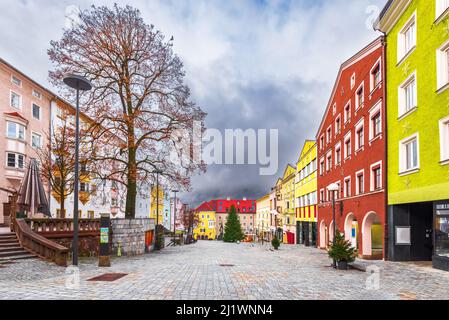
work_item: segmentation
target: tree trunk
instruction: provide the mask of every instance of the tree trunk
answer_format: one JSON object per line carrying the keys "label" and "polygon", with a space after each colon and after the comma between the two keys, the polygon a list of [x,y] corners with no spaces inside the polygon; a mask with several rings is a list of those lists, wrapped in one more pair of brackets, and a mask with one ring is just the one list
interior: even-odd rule
{"label": "tree trunk", "polygon": [[136,152],[135,148],[131,147],[132,148],[128,148],[128,153],[129,157],[128,162],[128,168],[127,179],[128,181],[127,186],[126,209],[126,219],[135,219],[135,208],[137,193],[137,180],[136,182],[137,175]]}
{"label": "tree trunk", "polygon": [[60,191],[61,202],[60,207],[60,217],[56,217],[59,218],[66,218],[65,211],[65,191],[63,187],[62,187]]}

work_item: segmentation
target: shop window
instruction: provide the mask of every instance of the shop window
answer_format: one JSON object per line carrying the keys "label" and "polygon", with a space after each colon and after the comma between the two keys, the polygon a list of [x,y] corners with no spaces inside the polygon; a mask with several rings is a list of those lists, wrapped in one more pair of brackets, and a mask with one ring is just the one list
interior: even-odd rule
{"label": "shop window", "polygon": [[[449,258],[449,210],[436,210],[435,221],[435,255],[442,257]],[[438,209],[438,204],[437,207]]]}

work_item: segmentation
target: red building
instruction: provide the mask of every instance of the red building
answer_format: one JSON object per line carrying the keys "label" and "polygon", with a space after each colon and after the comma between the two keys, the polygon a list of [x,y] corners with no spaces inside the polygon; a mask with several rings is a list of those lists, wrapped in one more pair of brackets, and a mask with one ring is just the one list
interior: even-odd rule
{"label": "red building", "polygon": [[319,247],[326,248],[333,239],[334,230],[332,210],[332,192],[327,189],[332,184],[336,184],[339,190],[335,192],[336,206],[335,206],[337,230],[344,232],[346,239],[351,241],[361,257],[368,259],[384,258],[386,209],[386,150],[384,94],[385,90],[384,77],[384,38],[380,37],[341,65],[328,105],[317,135],[318,151],[318,231]]}

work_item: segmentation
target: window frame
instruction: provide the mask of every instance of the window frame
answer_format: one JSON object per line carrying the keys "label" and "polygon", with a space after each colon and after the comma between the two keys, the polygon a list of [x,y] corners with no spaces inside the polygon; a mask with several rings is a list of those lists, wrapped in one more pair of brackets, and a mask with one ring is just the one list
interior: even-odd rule
{"label": "window frame", "polygon": [[[344,159],[346,160],[352,156],[352,132],[350,131],[345,135],[344,140]],[[347,141],[349,141],[349,150],[348,150],[347,146],[348,147]]]}
{"label": "window frame", "polygon": [[[417,28],[417,15],[415,11],[410,17],[398,33],[397,36],[397,63],[398,65],[403,61],[413,52],[417,45],[417,38],[418,40],[417,33],[418,29]],[[406,40],[407,40],[406,36],[407,32],[412,27],[410,26],[414,25],[414,43],[407,51],[406,44]]]}
{"label": "window frame", "polygon": [[440,120],[439,121],[440,143],[440,163],[443,164],[449,164],[449,116],[448,116]]}
{"label": "window frame", "polygon": [[[356,195],[361,195],[365,193],[365,182],[366,184],[365,177],[365,170],[363,169],[361,170],[360,170],[355,173],[356,183]],[[362,186],[363,190],[360,190],[360,183],[359,178],[362,177],[363,181]]]}
{"label": "window frame", "polygon": [[[376,89],[381,85],[383,80],[382,67],[382,61],[380,57],[374,64],[372,68],[370,70],[370,92],[372,92]],[[379,70],[379,79],[380,77],[379,83],[376,84],[375,81],[375,77],[376,79],[374,72],[377,67]]]}
{"label": "window frame", "polygon": [[[23,107],[23,99],[22,95],[12,90],[10,90],[10,99],[9,103],[10,107],[16,110],[17,110],[21,111]],[[19,97],[19,106],[18,108],[12,105],[12,99],[13,95],[15,95]]]}
{"label": "window frame", "polygon": [[[12,74],[11,75],[11,83],[20,88],[24,87],[23,86],[23,81],[18,77]],[[14,80],[16,80],[20,83],[19,84],[15,83]]]}
{"label": "window frame", "polygon": [[[381,190],[383,187],[383,166],[382,161],[378,161],[380,162],[373,163],[370,167],[370,189],[372,192]],[[378,188],[376,188],[376,180],[377,176],[373,173],[378,169],[380,170],[380,183]]]}
{"label": "window frame", "polygon": [[[24,170],[25,169],[26,155],[25,155],[21,153],[7,151],[6,154],[6,168],[11,170],[12,169]],[[14,155],[14,167],[10,166],[9,165],[9,155]],[[20,162],[18,157],[22,157],[22,166],[19,166]]]}
{"label": "window frame", "polygon": [[[419,170],[420,168],[420,158],[419,137],[419,133],[416,133],[404,139],[399,142],[399,174],[404,174],[413,173]],[[406,146],[412,142],[412,141],[416,140],[416,150],[417,154],[416,155],[417,165],[411,168],[407,168],[407,156],[406,152],[407,152]]]}
{"label": "window frame", "polygon": [[[411,113],[416,109],[418,105],[417,74],[415,69],[399,86],[398,89],[398,111],[399,119],[401,119],[407,115]],[[407,88],[409,88],[412,83],[414,83],[413,100],[413,105],[407,110]]]}
{"label": "window frame", "polygon": [[[362,81],[362,82],[356,90],[355,93],[355,109],[356,111],[363,107],[365,103],[365,94],[364,81]],[[359,92],[362,91],[363,102],[360,106],[359,101]]]}
{"label": "window frame", "polygon": [[[31,111],[31,115],[33,119],[38,120],[40,121],[41,119],[41,112],[42,108],[37,104],[33,102],[32,101]],[[37,107],[39,112],[39,116],[36,118],[34,114],[34,107]]]}
{"label": "window frame", "polygon": [[[43,145],[43,138],[42,134],[39,133],[34,131],[31,131],[31,147],[34,149],[42,149]],[[36,136],[40,137],[39,138],[39,146],[35,146],[34,143],[34,139],[32,139]]]}

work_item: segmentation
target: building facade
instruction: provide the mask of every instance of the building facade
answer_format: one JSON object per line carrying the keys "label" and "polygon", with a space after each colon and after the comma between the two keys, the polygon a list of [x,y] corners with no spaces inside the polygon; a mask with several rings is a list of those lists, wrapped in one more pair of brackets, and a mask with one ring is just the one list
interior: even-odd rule
{"label": "building facade", "polygon": [[[170,220],[169,222],[168,212],[164,212],[165,193],[163,189],[160,185],[158,189],[155,185],[151,189],[151,196],[150,200],[151,206],[150,217],[151,219],[155,219],[155,224],[160,223],[159,224],[164,226],[165,227],[169,224]],[[165,214],[168,216],[164,218]]]}
{"label": "building facade", "polygon": [[[320,247],[325,248],[333,240],[334,230],[344,233],[346,239],[352,242],[353,246],[357,248],[359,256],[369,259],[380,259],[384,257],[386,208],[385,175],[385,133],[384,68],[384,38],[381,36],[341,65],[328,105],[317,134],[318,162],[319,175],[317,179],[318,201],[318,234]],[[332,185],[339,187],[335,194],[335,227],[333,217],[332,192],[328,189]]]}
{"label": "building facade", "polygon": [[215,240],[217,235],[216,230],[216,222],[215,211],[211,202],[205,202],[198,207],[195,211],[195,214],[197,218],[197,224],[194,230],[194,238],[197,240]]}
{"label": "building facade", "polygon": [[448,20],[449,2],[442,0],[388,1],[376,24],[376,28],[386,34],[387,44],[386,55],[387,59],[388,143],[388,258],[395,261],[432,260],[434,267],[449,270],[449,112],[448,104],[449,96],[449,46]]}
{"label": "building facade", "polygon": [[316,142],[312,140],[307,140],[304,144],[299,158],[297,164],[295,183],[295,197],[296,201],[295,206],[296,228],[296,243],[308,246],[317,246],[317,160],[317,151]]}
{"label": "building facade", "polygon": [[[37,159],[36,149],[46,145],[45,139],[48,137],[50,129],[50,110],[54,95],[5,61],[0,58],[0,109],[1,113],[0,126],[0,160],[2,168],[0,176],[0,224],[9,222],[10,195],[14,192],[18,192],[28,164],[31,158]],[[51,187],[44,181],[49,196]]]}
{"label": "building facade", "polygon": [[295,244],[296,233],[295,212],[295,184],[296,168],[289,164],[286,168],[283,175],[281,188],[282,202],[283,202],[281,214],[282,219],[283,235],[283,242],[287,244]]}
{"label": "building facade", "polygon": [[265,239],[269,240],[271,237],[271,223],[270,200],[270,194],[267,194],[256,201],[256,220],[255,225],[257,232],[259,238],[263,237]]}

